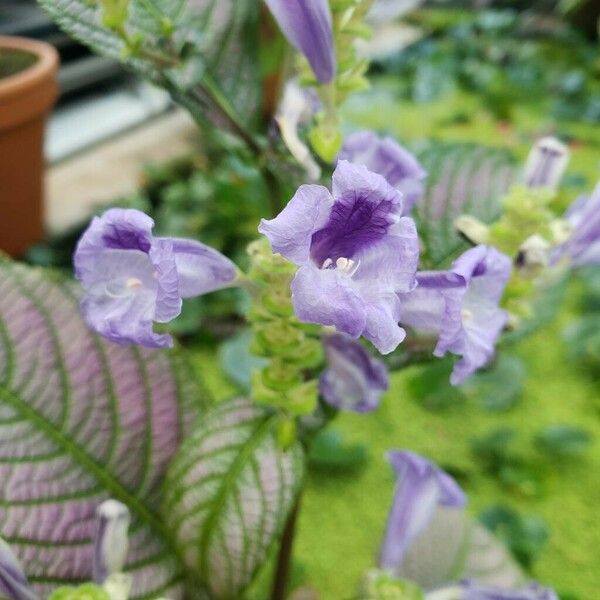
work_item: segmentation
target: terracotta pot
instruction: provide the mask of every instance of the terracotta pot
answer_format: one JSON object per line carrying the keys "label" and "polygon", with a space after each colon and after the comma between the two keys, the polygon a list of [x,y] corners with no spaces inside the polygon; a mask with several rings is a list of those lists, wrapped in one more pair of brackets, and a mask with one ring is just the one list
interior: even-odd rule
{"label": "terracotta pot", "polygon": [[59,61],[58,54],[52,46],[42,42],[21,38],[0,36],[0,57],[10,57],[15,66],[15,72],[3,77],[0,71],[0,249],[17,257],[22,255],[29,246],[42,238],[44,230],[43,205],[43,143],[46,118],[58,95],[56,77]]}

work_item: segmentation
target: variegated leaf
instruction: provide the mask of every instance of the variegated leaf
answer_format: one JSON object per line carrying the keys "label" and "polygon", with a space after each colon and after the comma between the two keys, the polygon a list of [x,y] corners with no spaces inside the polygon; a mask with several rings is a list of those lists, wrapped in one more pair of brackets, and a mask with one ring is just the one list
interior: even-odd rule
{"label": "variegated leaf", "polygon": [[[218,93],[235,107],[243,120],[251,121],[259,106],[261,93],[259,71],[256,67],[258,60],[258,4],[251,0],[129,0],[129,16],[125,27],[131,38],[141,40],[142,52],[132,53],[127,50],[121,37],[102,23],[102,3],[85,0],[37,0],[62,29],[97,53],[111,57],[156,84],[167,88],[179,102],[197,117],[211,109],[206,96],[194,91],[194,85],[207,75],[215,82]],[[171,23],[173,34],[168,40],[164,30],[166,22]],[[172,68],[173,47],[180,63],[177,68]],[[203,115],[210,118],[216,115]]]}
{"label": "variegated leaf", "polygon": [[452,508],[439,507],[425,530],[414,542],[407,553],[398,573],[401,577],[414,581],[426,589],[432,589],[465,578],[471,578],[480,582],[505,588],[512,588],[522,582],[523,576],[519,568],[504,545],[482,526],[471,519],[466,512]]}
{"label": "variegated leaf", "polygon": [[217,600],[238,598],[266,558],[268,550],[282,529],[296,496],[303,473],[303,451],[298,443],[284,451],[279,447],[274,430],[278,417],[244,399],[238,399],[215,406],[186,440],[170,467],[165,487],[164,506],[165,521],[175,537],[189,571],[196,574]]}
{"label": "variegated leaf", "polygon": [[424,248],[422,259],[426,268],[436,268],[442,266],[466,246],[455,230],[454,222],[457,217],[463,214],[471,215],[485,222],[490,222],[500,215],[501,210],[500,201],[501,197],[516,180],[515,162],[507,151],[470,144],[458,143],[446,144],[437,142],[418,156],[428,173],[427,188],[424,198],[417,203],[415,211],[419,234],[423,242]]}
{"label": "variegated leaf", "polygon": [[110,496],[126,503],[132,513],[131,544],[127,567],[134,577],[133,598],[153,598],[162,595],[175,599],[183,597],[183,569],[174,552],[169,535],[158,514],[159,488],[165,471],[188,425],[199,413],[197,389],[185,371],[185,364],[174,354],[113,345],[91,334],[79,315],[78,301],[70,284],[65,284],[58,277],[2,259],[0,263],[0,536],[9,542],[41,597],[47,597],[50,590],[59,585],[89,581],[92,575],[92,540],[95,529],[95,509]]}

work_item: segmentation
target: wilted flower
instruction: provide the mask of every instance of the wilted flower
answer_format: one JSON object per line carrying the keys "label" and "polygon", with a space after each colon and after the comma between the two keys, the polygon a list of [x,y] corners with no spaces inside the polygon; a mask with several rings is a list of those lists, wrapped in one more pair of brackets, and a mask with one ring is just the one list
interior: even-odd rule
{"label": "wilted flower", "polygon": [[7,598],[10,600],[37,600],[37,596],[30,587],[26,577],[17,559],[14,555],[9,545],[0,537],[0,598]]}
{"label": "wilted flower", "polygon": [[405,337],[405,331],[398,325],[400,304],[398,293],[411,291],[414,287],[419,250],[415,225],[413,219],[401,217],[403,206],[402,195],[380,176],[369,171],[363,166],[340,160],[333,176],[333,196],[324,186],[306,185],[300,187],[285,209],[275,219],[261,221],[259,229],[269,240],[273,250],[299,266],[292,284],[292,300],[296,314],[301,321],[332,326],[354,338],[364,335],[383,353],[391,353]]}
{"label": "wilted flower", "polygon": [[451,378],[452,385],[458,385],[490,360],[494,354],[495,343],[506,323],[508,314],[498,306],[511,273],[512,265],[509,258],[492,247],[478,246],[467,251],[456,260],[449,271],[418,273],[417,278],[418,286],[412,293],[400,295],[401,307],[401,322],[419,331],[438,335],[438,341],[434,352],[435,356],[442,357],[448,352],[463,356],[455,365]]}
{"label": "wilted flower", "polygon": [[576,200],[566,213],[565,217],[571,229],[571,234],[565,243],[556,250],[552,258],[556,259],[566,257],[574,266],[595,265],[600,264],[600,184],[599,182],[590,197],[582,197]]}
{"label": "wilted flower", "polygon": [[285,36],[294,47],[305,55],[320,83],[330,83],[336,74],[336,61],[333,36],[331,11],[328,0],[265,0]]}
{"label": "wilted flower", "polygon": [[526,162],[524,176],[525,185],[530,188],[539,188],[541,187],[553,189],[557,187],[568,164],[570,157],[568,148],[564,144],[554,137],[546,137],[537,141],[530,153]]}
{"label": "wilted flower", "polygon": [[388,389],[389,385],[388,373],[384,364],[370,355],[367,351],[359,342],[344,334],[326,335],[323,341],[328,365],[320,379],[320,393],[327,403],[342,410],[350,410],[361,413],[370,412],[377,408],[382,393]]}
{"label": "wilted flower", "polygon": [[414,156],[390,137],[382,138],[370,131],[361,131],[348,136],[339,154],[339,159],[366,166],[370,171],[380,174],[387,180],[390,185],[402,192],[404,199],[403,214],[408,214],[418,200],[422,197],[424,189],[424,183],[427,173]]}
{"label": "wilted flower", "polygon": [[422,456],[406,451],[390,451],[388,455],[388,459],[397,476],[397,484],[392,506],[389,515],[384,538],[380,553],[379,566],[384,569],[395,571],[401,564],[406,552],[412,543],[428,524],[437,506],[462,507],[466,504],[466,496],[454,479]]}
{"label": "wilted flower", "polygon": [[163,323],[170,321],[180,314],[183,298],[193,297],[230,286],[236,278],[236,266],[217,251],[196,241],[172,238],[157,238],[152,235],[153,219],[138,210],[110,209],[100,217],[95,217],[79,241],[74,255],[75,275],[83,285],[85,293],[82,303],[83,314],[87,323],[94,331],[117,343],[135,343],[150,347],[164,347],[172,345],[171,336],[163,334],[153,332],[153,321]]}

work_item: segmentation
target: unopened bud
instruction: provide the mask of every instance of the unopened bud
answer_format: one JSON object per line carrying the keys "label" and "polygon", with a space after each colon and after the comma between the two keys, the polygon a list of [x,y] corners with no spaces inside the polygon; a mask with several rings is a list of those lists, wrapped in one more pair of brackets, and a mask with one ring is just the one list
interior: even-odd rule
{"label": "unopened bud", "polygon": [[548,264],[551,246],[544,238],[536,234],[529,237],[520,247],[515,260],[515,263],[518,268],[527,270],[544,268]]}
{"label": "unopened bud", "polygon": [[97,510],[98,525],[95,539],[93,573],[94,581],[103,584],[111,575],[122,572],[125,564],[128,550],[128,530],[131,518],[128,508],[122,503],[111,499],[102,503]]}
{"label": "unopened bud", "polygon": [[468,241],[474,245],[485,244],[489,243],[489,227],[474,217],[467,215],[460,215],[454,222],[454,226],[457,232]]}
{"label": "unopened bud", "polygon": [[557,188],[570,159],[569,151],[567,146],[554,137],[546,137],[539,140],[532,149],[526,162],[524,173],[524,181],[527,187],[532,188],[538,188],[543,187],[553,189]]}

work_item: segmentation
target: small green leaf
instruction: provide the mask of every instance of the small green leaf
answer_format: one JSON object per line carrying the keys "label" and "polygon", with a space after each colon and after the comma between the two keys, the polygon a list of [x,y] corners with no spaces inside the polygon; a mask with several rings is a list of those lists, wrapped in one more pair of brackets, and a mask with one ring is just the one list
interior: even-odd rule
{"label": "small green leaf", "polygon": [[565,424],[550,425],[537,435],[535,440],[539,448],[543,451],[553,456],[561,458],[571,458],[583,455],[588,449],[592,440],[591,435],[581,427]]}
{"label": "small green leaf", "polygon": [[256,356],[250,351],[250,347],[252,340],[252,333],[249,329],[245,329],[235,336],[223,343],[219,349],[219,359],[222,369],[229,379],[243,391],[246,392],[250,391],[252,372],[263,369],[268,364],[268,360]]}
{"label": "small green leaf", "polygon": [[344,442],[342,434],[338,431],[334,429],[325,429],[318,433],[312,442],[309,453],[309,464],[311,468],[322,471],[332,471],[336,472],[343,471],[354,471],[363,467],[366,463],[368,459],[368,455],[366,447],[360,444],[349,444]]}
{"label": "small green leaf", "polygon": [[203,418],[187,438],[170,466],[164,488],[163,516],[189,571],[207,589],[215,600],[239,598],[265,560],[269,550],[281,531],[294,502],[303,476],[304,459],[301,445],[296,442],[287,450],[282,449],[277,438],[278,415],[265,410],[243,398],[215,405]]}

